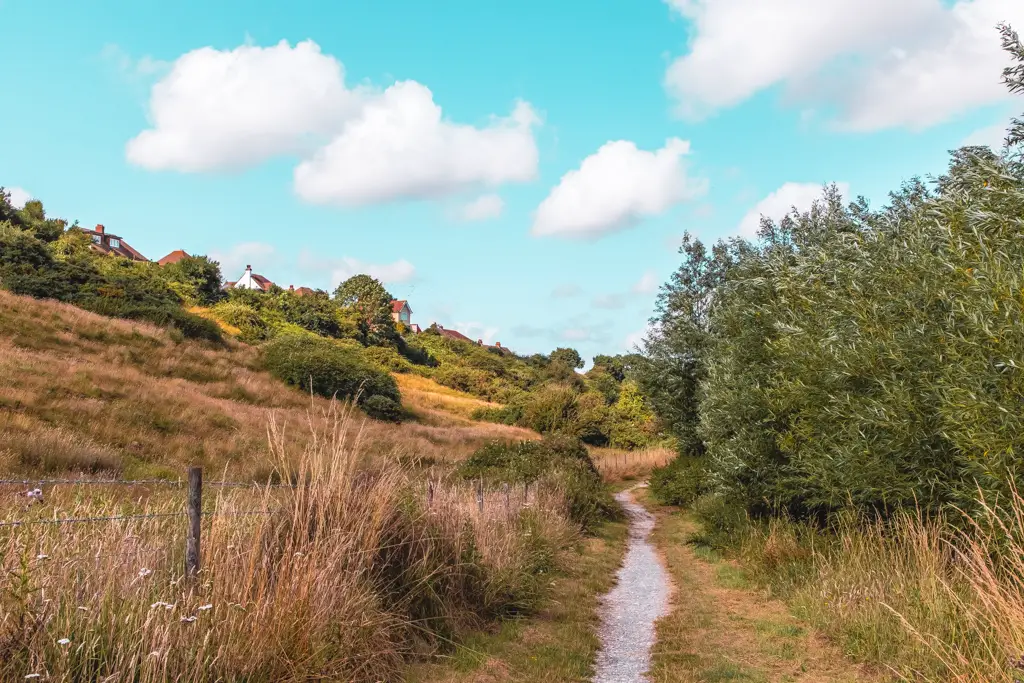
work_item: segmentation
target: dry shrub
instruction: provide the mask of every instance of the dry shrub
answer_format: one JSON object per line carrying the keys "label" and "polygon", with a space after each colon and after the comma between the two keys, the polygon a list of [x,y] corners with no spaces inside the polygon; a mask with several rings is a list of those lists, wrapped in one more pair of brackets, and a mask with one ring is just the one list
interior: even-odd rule
{"label": "dry shrub", "polygon": [[[490,616],[532,608],[557,549],[571,543],[574,531],[565,519],[565,499],[554,488],[532,496],[530,501],[492,490],[481,514],[472,490],[437,480],[428,509],[424,482],[393,461],[366,457],[365,436],[350,408],[335,405],[309,419],[315,429],[300,443],[272,420],[270,446],[279,480],[297,482],[298,488],[207,489],[201,573],[194,581],[182,577],[184,518],[179,516],[104,522],[0,528],[0,563],[5,573],[0,595],[0,680],[20,680],[32,672],[57,681],[111,680],[130,671],[135,681],[207,681],[394,680],[404,660],[417,652],[434,651]],[[7,496],[4,518],[89,517],[129,513],[181,513],[184,496],[180,490],[161,490],[134,500],[124,491],[107,496],[96,486],[85,496],[80,488],[48,491],[45,504],[22,510]]]}
{"label": "dry shrub", "polygon": [[665,467],[677,454],[669,448],[651,447],[631,451],[618,449],[590,447],[591,458],[604,479],[611,482],[633,479],[645,476],[658,467]]}

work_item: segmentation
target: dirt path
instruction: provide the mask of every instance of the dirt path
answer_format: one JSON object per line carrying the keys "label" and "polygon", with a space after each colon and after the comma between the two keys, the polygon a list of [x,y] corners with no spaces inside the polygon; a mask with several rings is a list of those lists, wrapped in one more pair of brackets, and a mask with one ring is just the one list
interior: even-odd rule
{"label": "dirt path", "polygon": [[655,622],[669,612],[670,579],[648,537],[655,525],[655,518],[635,501],[632,494],[634,488],[615,495],[630,517],[629,543],[623,564],[618,573],[616,586],[602,599],[600,638],[602,645],[597,657],[594,683],[638,683],[648,680],[644,674],[648,671],[655,637]]}
{"label": "dirt path", "polygon": [[890,679],[848,661],[839,649],[824,640],[793,616],[782,602],[769,599],[749,582],[739,564],[721,558],[712,551],[691,545],[688,541],[698,527],[694,521],[684,514],[654,505],[645,500],[658,522],[651,538],[665,559],[679,593],[671,613],[657,623],[657,637],[649,679],[654,683],[687,683],[729,681],[757,683],[874,683]]}

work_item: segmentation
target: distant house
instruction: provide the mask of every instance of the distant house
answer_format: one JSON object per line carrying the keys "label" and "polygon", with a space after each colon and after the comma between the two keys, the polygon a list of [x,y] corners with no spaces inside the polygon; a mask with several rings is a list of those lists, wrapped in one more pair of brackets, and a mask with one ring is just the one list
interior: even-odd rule
{"label": "distant house", "polygon": [[105,226],[99,224],[93,229],[81,229],[82,232],[90,236],[92,249],[101,253],[122,256],[133,261],[148,262],[147,258],[129,245],[120,237],[106,232]]}
{"label": "distant house", "polygon": [[171,252],[157,261],[160,266],[163,266],[176,263],[190,256],[183,250],[179,249]]}
{"label": "distant house", "polygon": [[436,329],[441,335],[449,338],[467,342],[474,343],[470,338],[455,330],[446,329],[442,326],[435,323]]}
{"label": "distant house", "polygon": [[231,288],[248,289],[262,291],[269,291],[273,286],[273,282],[261,275],[252,272],[252,265],[247,265],[244,273],[236,282],[228,282],[224,288]]}
{"label": "distant house", "polygon": [[300,288],[295,288],[294,285],[289,285],[288,291],[295,294],[299,296],[303,296],[315,294],[315,292],[313,289],[303,286],[298,287]]}
{"label": "distant house", "polygon": [[392,316],[396,323],[401,323],[407,326],[411,326],[411,318],[412,310],[407,301],[405,300],[394,300],[391,302],[392,310]]}

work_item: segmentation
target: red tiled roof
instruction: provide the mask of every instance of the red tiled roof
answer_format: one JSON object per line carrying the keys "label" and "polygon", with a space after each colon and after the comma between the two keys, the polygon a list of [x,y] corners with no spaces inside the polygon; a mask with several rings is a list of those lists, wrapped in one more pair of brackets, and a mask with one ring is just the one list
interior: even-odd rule
{"label": "red tiled roof", "polygon": [[313,289],[303,286],[296,288],[290,284],[289,291],[299,296],[303,296],[315,294],[315,292]]}
{"label": "red tiled roof", "polygon": [[[106,232],[104,227],[98,225],[96,229],[78,228],[84,233],[91,236],[98,236],[100,241],[93,240],[91,247],[96,250],[104,254],[115,254],[136,261],[149,261],[146,257],[126,243],[123,239],[116,235]],[[109,244],[110,240],[118,240],[118,246],[114,247]]]}
{"label": "red tiled roof", "polygon": [[273,284],[270,280],[261,275],[252,272],[251,278],[258,284],[259,284],[264,291],[269,291]]}
{"label": "red tiled roof", "polygon": [[451,330],[438,326],[438,330],[440,334],[449,338],[460,340],[472,343],[474,343],[471,339],[459,332],[455,330]]}
{"label": "red tiled roof", "polygon": [[402,308],[408,305],[407,300],[392,300],[391,304],[393,313],[401,312]]}
{"label": "red tiled roof", "polygon": [[183,250],[179,249],[169,253],[158,261],[158,264],[162,266],[165,265],[176,263],[190,256]]}

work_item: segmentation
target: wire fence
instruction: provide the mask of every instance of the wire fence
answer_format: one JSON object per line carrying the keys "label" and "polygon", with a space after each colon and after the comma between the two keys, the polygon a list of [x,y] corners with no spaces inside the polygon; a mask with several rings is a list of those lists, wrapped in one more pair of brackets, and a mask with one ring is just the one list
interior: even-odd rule
{"label": "wire fence", "polygon": [[[188,483],[184,480],[154,479],[123,480],[119,479],[0,479],[0,485],[33,486],[68,485],[125,485],[129,486],[146,485],[184,486]],[[302,488],[297,484],[264,483],[253,482],[209,481],[203,485],[207,486],[228,488],[283,489],[291,489]]]}

